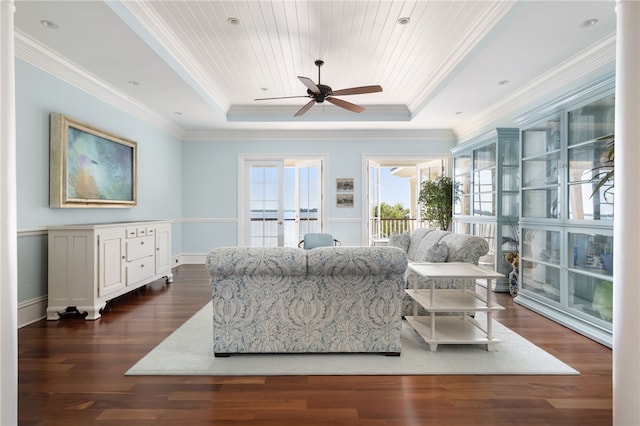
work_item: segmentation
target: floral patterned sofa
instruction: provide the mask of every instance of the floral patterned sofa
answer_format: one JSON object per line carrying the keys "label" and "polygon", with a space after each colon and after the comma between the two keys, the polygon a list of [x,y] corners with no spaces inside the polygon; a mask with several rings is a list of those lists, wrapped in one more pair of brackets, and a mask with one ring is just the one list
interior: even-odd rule
{"label": "floral patterned sofa", "polygon": [[[466,262],[478,264],[479,258],[487,254],[490,247],[484,238],[465,234],[459,234],[427,228],[419,228],[410,233],[394,234],[390,236],[388,246],[400,248],[407,253],[409,262]],[[464,286],[471,287],[475,286],[475,280],[460,279],[456,280],[435,280],[435,288],[460,288]],[[410,270],[407,273],[407,288],[414,288],[429,288],[429,282],[414,272]],[[402,303],[403,315],[413,315],[413,300],[406,294]],[[421,308],[419,314],[424,315],[425,311]]]}
{"label": "floral patterned sofa", "polygon": [[370,352],[394,354],[401,353],[401,331],[402,325],[401,302],[404,296],[407,255],[405,251],[391,247],[322,247],[309,250],[281,247],[260,248],[236,247],[212,249],[206,259],[213,295],[213,350],[216,357],[237,353]]}

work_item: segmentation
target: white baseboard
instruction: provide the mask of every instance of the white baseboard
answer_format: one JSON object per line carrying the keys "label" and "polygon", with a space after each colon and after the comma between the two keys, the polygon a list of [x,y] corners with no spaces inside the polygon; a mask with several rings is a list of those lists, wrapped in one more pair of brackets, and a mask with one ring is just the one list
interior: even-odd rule
{"label": "white baseboard", "polygon": [[207,254],[184,254],[181,256],[182,260],[181,264],[205,264],[206,260]]}
{"label": "white baseboard", "polygon": [[23,302],[18,304],[17,317],[18,328],[21,328],[45,318],[46,318],[46,310],[48,302],[48,297],[43,296],[38,298]]}

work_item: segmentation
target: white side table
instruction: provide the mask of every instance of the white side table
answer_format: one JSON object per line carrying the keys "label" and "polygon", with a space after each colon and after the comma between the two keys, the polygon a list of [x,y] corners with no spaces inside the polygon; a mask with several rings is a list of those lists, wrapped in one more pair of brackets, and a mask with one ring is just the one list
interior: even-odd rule
{"label": "white side table", "polygon": [[[491,281],[498,278],[504,278],[503,274],[481,268],[474,264],[461,262],[445,262],[443,263],[410,263],[409,268],[430,281],[429,289],[417,289],[414,283],[414,288],[405,290],[414,300],[414,315],[406,317],[409,323],[430,346],[431,351],[437,350],[438,344],[486,344],[488,351],[493,351],[494,343],[501,341],[493,336],[493,312],[505,309],[493,301],[493,293],[490,289]],[[475,291],[464,288],[460,289],[436,289],[433,281],[444,279],[487,279],[487,288],[486,297]],[[486,324],[482,324],[467,313],[486,312]],[[430,314],[426,316],[417,316],[419,304]],[[462,315],[435,315],[442,312],[461,313]]]}

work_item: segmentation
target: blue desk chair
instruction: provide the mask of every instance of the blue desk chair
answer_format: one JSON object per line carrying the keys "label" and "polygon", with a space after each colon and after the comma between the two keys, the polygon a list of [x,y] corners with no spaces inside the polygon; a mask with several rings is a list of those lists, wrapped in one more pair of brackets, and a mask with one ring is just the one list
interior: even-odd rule
{"label": "blue desk chair", "polygon": [[330,234],[326,233],[308,233],[304,235],[304,239],[299,242],[298,247],[307,250],[318,247],[337,246],[342,244],[337,240]]}

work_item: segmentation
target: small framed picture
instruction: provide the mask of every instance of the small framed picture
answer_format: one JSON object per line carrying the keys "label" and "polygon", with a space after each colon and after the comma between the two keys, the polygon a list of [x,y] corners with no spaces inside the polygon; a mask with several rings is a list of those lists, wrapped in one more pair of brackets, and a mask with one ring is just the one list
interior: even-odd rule
{"label": "small framed picture", "polygon": [[336,188],[337,192],[353,192],[354,188],[354,179],[352,178],[340,178],[336,179]]}
{"label": "small framed picture", "polygon": [[342,208],[352,208],[354,205],[354,198],[353,193],[346,193],[342,194],[337,194],[337,207]]}

